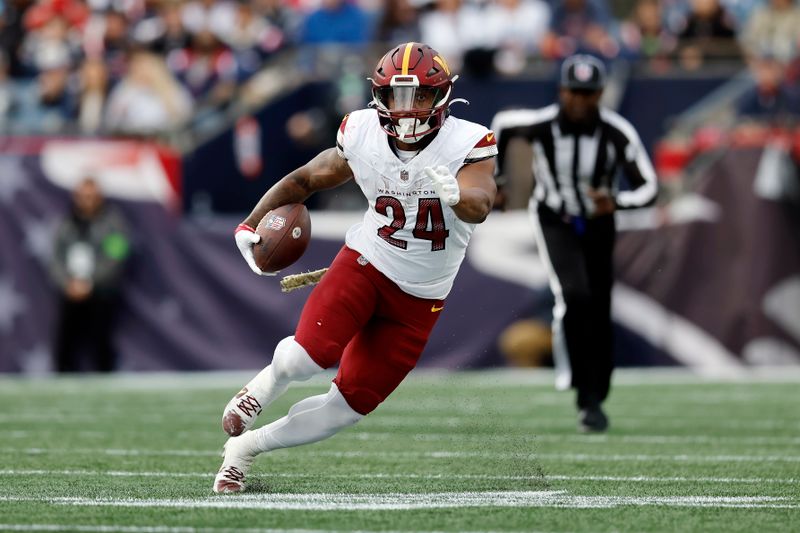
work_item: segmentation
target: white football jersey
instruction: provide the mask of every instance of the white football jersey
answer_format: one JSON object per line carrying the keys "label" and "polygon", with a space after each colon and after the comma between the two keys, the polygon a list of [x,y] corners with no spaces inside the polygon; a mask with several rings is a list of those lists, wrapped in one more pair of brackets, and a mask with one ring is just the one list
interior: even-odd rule
{"label": "white football jersey", "polygon": [[403,164],[392,149],[374,110],[367,109],[354,112],[345,117],[337,135],[337,151],[348,161],[356,181],[370,204],[362,221],[349,229],[346,236],[346,245],[362,254],[376,268],[409,294],[426,299],[444,299],[450,291],[475,225],[459,219],[451,207],[440,201],[432,182],[422,170],[426,167],[446,166],[454,177],[464,165],[495,156],[498,152],[493,133],[483,126],[453,117],[447,117],[433,141],[408,162]]}

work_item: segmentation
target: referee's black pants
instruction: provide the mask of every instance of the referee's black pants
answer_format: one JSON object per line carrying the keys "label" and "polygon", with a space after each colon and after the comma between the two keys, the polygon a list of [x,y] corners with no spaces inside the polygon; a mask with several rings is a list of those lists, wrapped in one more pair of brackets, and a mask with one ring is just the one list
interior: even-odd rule
{"label": "referee's black pants", "polygon": [[572,386],[577,392],[577,406],[583,408],[601,404],[608,396],[613,365],[613,339],[611,317],[611,293],[613,282],[613,251],[616,234],[614,215],[608,215],[586,220],[565,219],[540,203],[537,210],[540,232],[536,240],[544,239],[547,257],[539,251],[550,271],[551,285],[556,303],[554,311],[554,334],[564,336],[554,339],[554,349],[566,349],[571,368]]}

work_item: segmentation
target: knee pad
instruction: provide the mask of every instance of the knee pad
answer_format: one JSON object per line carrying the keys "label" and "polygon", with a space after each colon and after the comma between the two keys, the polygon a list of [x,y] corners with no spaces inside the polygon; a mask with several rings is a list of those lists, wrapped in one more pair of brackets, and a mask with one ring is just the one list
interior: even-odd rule
{"label": "knee pad", "polygon": [[304,381],[323,370],[309,355],[306,351],[300,344],[296,342],[293,336],[289,336],[280,341],[275,350],[271,365],[274,378],[278,383],[287,383],[291,381]]}

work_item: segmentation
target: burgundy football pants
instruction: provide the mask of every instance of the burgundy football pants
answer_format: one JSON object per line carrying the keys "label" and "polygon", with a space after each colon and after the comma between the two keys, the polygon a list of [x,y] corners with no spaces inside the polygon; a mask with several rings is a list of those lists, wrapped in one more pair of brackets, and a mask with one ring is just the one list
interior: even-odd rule
{"label": "burgundy football pants", "polygon": [[344,246],[320,282],[314,289],[304,307],[295,334],[295,339],[321,368],[329,368],[340,362],[338,373],[334,381],[351,408],[362,414],[370,413],[395,389],[415,366],[443,307],[443,301],[418,298],[403,292],[400,288],[363,259],[359,262],[360,254]]}

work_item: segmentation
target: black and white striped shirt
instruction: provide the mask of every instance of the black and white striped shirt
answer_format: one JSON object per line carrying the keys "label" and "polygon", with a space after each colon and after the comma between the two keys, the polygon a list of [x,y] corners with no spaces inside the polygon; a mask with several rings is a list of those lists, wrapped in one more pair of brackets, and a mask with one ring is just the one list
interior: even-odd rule
{"label": "black and white striped shirt", "polygon": [[[612,194],[619,209],[641,207],[654,202],[657,192],[657,178],[652,165],[637,133],[628,121],[613,111],[601,107],[598,124],[587,127],[577,128],[564,120],[560,113],[558,103],[544,108],[503,111],[494,116],[491,128],[496,134],[498,146],[498,172],[503,175],[506,146],[512,137],[526,138],[533,146],[533,170],[536,181],[532,201],[543,203],[553,211],[564,215],[590,217],[594,210],[594,203],[587,195],[588,189],[607,189]],[[618,176],[619,169],[625,173],[629,188],[620,191]]]}

